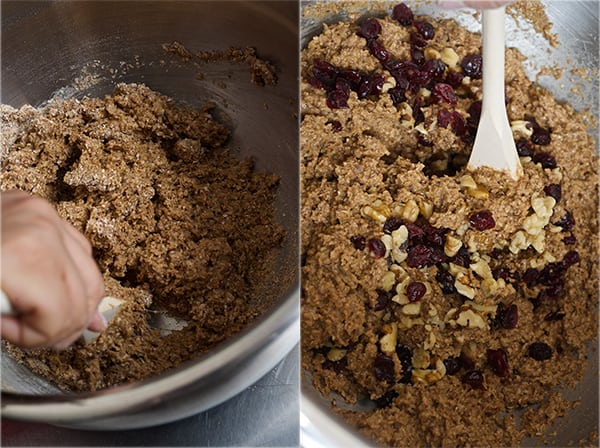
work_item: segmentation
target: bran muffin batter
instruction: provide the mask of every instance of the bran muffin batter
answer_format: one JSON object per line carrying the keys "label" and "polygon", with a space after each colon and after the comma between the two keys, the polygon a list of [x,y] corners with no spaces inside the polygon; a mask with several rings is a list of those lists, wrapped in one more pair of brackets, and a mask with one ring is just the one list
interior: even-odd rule
{"label": "bran muffin batter", "polygon": [[[317,390],[333,399],[334,409],[375,442],[388,446],[515,446],[524,438],[542,434],[549,423],[575,405],[561,397],[559,387],[574,386],[581,378],[586,365],[586,342],[597,338],[598,236],[597,158],[594,142],[581,115],[526,78],[522,55],[515,49],[506,50],[506,87],[507,111],[525,174],[517,182],[486,167],[469,173],[465,167],[474,140],[481,104],[480,35],[471,34],[451,20],[418,17],[403,3],[375,18],[325,25],[322,33],[312,39],[302,53],[302,365]],[[336,401],[354,405],[369,398],[370,406],[349,410]]]}
{"label": "bran muffin batter", "polygon": [[[97,261],[106,281],[106,293],[124,301],[109,328],[88,345],[81,341],[65,351],[23,350],[10,346],[10,352],[36,372],[68,390],[95,390],[152,376],[195,357],[240,331],[275,302],[268,290],[274,264],[274,250],[280,246],[285,234],[274,219],[274,195],[279,179],[274,175],[254,172],[252,160],[237,160],[226,147],[229,130],[213,118],[210,106],[199,110],[185,107],[142,85],[118,84],[112,94],[102,98],[55,100],[40,110],[27,106],[17,110],[3,105],[1,113],[3,143],[1,189],[18,188],[38,195],[54,203],[60,215],[89,237]],[[148,323],[154,314],[165,312],[188,323],[183,329],[165,335]]]}

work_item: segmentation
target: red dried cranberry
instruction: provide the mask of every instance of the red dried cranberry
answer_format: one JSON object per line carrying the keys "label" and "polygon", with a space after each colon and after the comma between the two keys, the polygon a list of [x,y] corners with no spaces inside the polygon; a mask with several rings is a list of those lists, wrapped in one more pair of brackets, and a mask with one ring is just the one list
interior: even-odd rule
{"label": "red dried cranberry", "polygon": [[418,33],[414,32],[410,32],[410,43],[412,47],[421,48],[423,48],[427,46],[427,40],[422,36]]}
{"label": "red dried cranberry", "polygon": [[577,240],[575,236],[573,235],[567,235],[562,240],[565,245],[573,245],[577,243]]}
{"label": "red dried cranberry", "polygon": [[464,74],[474,79],[481,78],[482,74],[482,67],[483,63],[481,55],[477,54],[470,54],[465,56],[461,62],[461,66],[463,70]]}
{"label": "red dried cranberry", "polygon": [[363,99],[370,96],[376,96],[380,94],[382,90],[385,79],[383,75],[375,73],[364,77],[359,88],[357,93],[359,98]]}
{"label": "red dried cranberry", "polygon": [[540,271],[538,269],[534,268],[527,268],[525,272],[522,277],[522,279],[526,284],[529,287],[535,286],[537,283],[540,275]]}
{"label": "red dried cranberry", "polygon": [[543,342],[535,342],[530,344],[528,348],[528,356],[538,361],[549,360],[552,356],[553,349],[547,344]]}
{"label": "red dried cranberry", "polygon": [[398,394],[394,389],[387,391],[385,394],[378,398],[374,400],[376,406],[380,409],[388,407],[392,404],[393,400],[398,396]]}
{"label": "red dried cranberry", "polygon": [[432,94],[434,99],[439,102],[445,102],[452,105],[456,105],[458,100],[454,92],[454,90],[449,84],[441,83],[437,83],[433,88]]}
{"label": "red dried cranberry", "polygon": [[475,389],[485,390],[484,381],[484,377],[482,372],[478,370],[470,370],[464,374],[461,378],[461,382],[470,386]]}
{"label": "red dried cranberry", "polygon": [[510,370],[509,366],[508,357],[506,353],[503,349],[488,349],[486,353],[487,353],[487,362],[496,375],[501,377],[505,377],[509,375]]}
{"label": "red dried cranberry", "polygon": [[449,228],[441,227],[437,228],[426,223],[422,227],[425,233],[426,241],[432,245],[436,246],[443,247],[445,243],[445,235],[449,232]]}
{"label": "red dried cranberry", "polygon": [[414,16],[412,11],[404,2],[394,6],[392,13],[392,17],[397,20],[400,24],[404,26],[410,26],[413,22]]}
{"label": "red dried cranberry", "polygon": [[540,275],[538,281],[541,284],[547,286],[559,285],[564,283],[564,275],[566,272],[567,266],[560,262],[550,262],[540,271]]}
{"label": "red dried cranberry", "polygon": [[366,239],[364,236],[360,235],[355,235],[350,237],[350,241],[353,245],[355,249],[360,250],[364,250],[366,246]]}
{"label": "red dried cranberry", "polygon": [[412,369],[413,371],[412,362],[412,352],[410,348],[401,344],[397,344],[396,349],[396,354],[401,364],[402,368],[402,376],[399,382],[405,384],[410,384],[412,377]]}
{"label": "red dried cranberry", "polygon": [[469,222],[471,226],[477,230],[482,231],[494,228],[495,226],[495,222],[491,211],[487,210],[484,210],[474,213],[469,216]]}
{"label": "red dried cranberry", "polygon": [[370,18],[360,26],[360,30],[357,34],[365,39],[370,40],[378,38],[382,30],[381,26],[379,22],[376,18]]}
{"label": "red dried cranberry", "polygon": [[425,236],[425,232],[423,228],[415,223],[409,222],[403,223],[407,227],[408,233],[408,238],[409,242],[413,245],[422,244],[424,241]]}
{"label": "red dried cranberry", "polygon": [[346,81],[352,90],[356,91],[358,89],[363,78],[363,74],[356,70],[348,69],[342,69],[339,73],[338,77]]}
{"label": "red dried cranberry", "polygon": [[567,231],[572,230],[572,229],[575,225],[575,220],[571,212],[567,211],[565,215],[559,219],[556,223],[553,223],[557,226],[562,227],[563,231]]}
{"label": "red dried cranberry", "polygon": [[402,103],[406,101],[405,90],[397,86],[393,88],[388,91],[389,94],[393,104],[396,105]]}
{"label": "red dried cranberry", "polygon": [[552,169],[556,168],[558,166],[556,161],[554,157],[548,153],[544,152],[537,152],[533,155],[532,159],[534,163],[540,163],[543,168]]}
{"label": "red dried cranberry", "polygon": [[550,132],[542,128],[538,127],[539,128],[535,128],[531,136],[531,142],[538,145],[545,146],[550,144],[551,140]]}
{"label": "red dried cranberry", "polygon": [[451,260],[453,263],[463,267],[469,267],[470,263],[471,263],[469,251],[463,246],[461,246],[461,247],[456,255]]}
{"label": "red dried cranberry", "polygon": [[521,138],[515,142],[516,147],[518,155],[521,157],[532,157],[534,153],[534,152],[533,148],[531,144],[528,139],[523,138]]}
{"label": "red dried cranberry", "polygon": [[457,136],[464,136],[467,131],[467,125],[465,120],[463,116],[457,111],[452,111],[452,128],[454,132]]}
{"label": "red dried cranberry", "polygon": [[380,239],[376,238],[372,238],[367,241],[367,246],[375,258],[381,258],[385,256],[387,250],[386,249],[385,245]]}
{"label": "red dried cranberry", "polygon": [[544,321],[557,321],[561,320],[565,317],[565,313],[558,311],[552,311],[548,313],[547,313],[545,317],[544,316]]}
{"label": "red dried cranberry", "polygon": [[504,304],[500,303],[497,308],[496,313],[495,322],[503,328],[506,329],[513,329],[517,327],[518,321],[518,308],[516,304],[512,304],[507,307]]}
{"label": "red dried cranberry", "polygon": [[386,220],[383,226],[383,232],[387,234],[391,234],[394,231],[400,228],[404,223],[404,222],[401,218],[392,216]]}
{"label": "red dried cranberry", "polygon": [[562,196],[562,190],[560,185],[558,184],[551,184],[544,187],[544,192],[549,196],[554,198],[556,202],[559,202]]}
{"label": "red dried cranberry", "polygon": [[424,38],[428,40],[430,40],[434,37],[435,33],[435,32],[434,28],[432,24],[426,21],[413,21],[413,23],[416,29],[420,35]]}
{"label": "red dried cranberry", "polygon": [[446,65],[442,61],[438,59],[430,59],[423,64],[422,70],[427,72],[431,74],[433,79],[440,80],[442,79],[446,69]]}
{"label": "red dried cranberry", "polygon": [[445,81],[454,88],[458,88],[462,83],[464,77],[463,73],[450,71],[451,72],[448,72],[446,76]]}
{"label": "red dried cranberry", "polygon": [[447,128],[450,123],[451,123],[452,119],[452,112],[444,108],[443,108],[438,111],[437,118],[438,125],[443,128]]}
{"label": "red dried cranberry", "polygon": [[425,62],[425,56],[423,50],[419,48],[415,47],[411,47],[410,52],[412,61],[419,65],[423,65]]}
{"label": "red dried cranberry", "polygon": [[383,310],[387,308],[391,301],[390,294],[387,292],[383,290],[378,289],[377,292],[378,293],[377,300],[376,304],[374,308],[373,307],[374,311],[379,311]]}
{"label": "red dried cranberry", "polygon": [[367,41],[367,47],[371,55],[372,55],[381,62],[386,62],[389,58],[389,52],[385,48],[383,44],[378,40],[374,40]]}
{"label": "red dried cranberry", "polygon": [[344,90],[339,90],[335,89],[327,93],[326,102],[327,106],[332,109],[337,109],[348,108],[347,102],[349,97],[349,93]]}
{"label": "red dried cranberry", "polygon": [[446,369],[446,374],[449,375],[454,375],[459,372],[461,368],[461,364],[459,358],[455,357],[451,357],[443,361],[444,364]]}
{"label": "red dried cranberry", "polygon": [[454,277],[446,270],[442,268],[438,268],[438,272],[436,274],[436,280],[439,284],[441,289],[444,294],[452,294],[456,292],[454,285]]}
{"label": "red dried cranberry", "polygon": [[323,368],[332,370],[339,374],[343,372],[346,368],[347,366],[347,362],[346,358],[343,358],[337,361],[331,361],[327,359],[323,362],[322,366]]}
{"label": "red dried cranberry", "polygon": [[424,295],[426,291],[426,288],[424,284],[420,282],[411,282],[407,287],[406,292],[409,302],[416,302],[420,300]]}
{"label": "red dried cranberry", "polygon": [[569,267],[580,262],[581,260],[580,256],[578,252],[574,250],[567,252],[563,258],[562,262],[564,266]]}
{"label": "red dried cranberry", "polygon": [[433,264],[431,259],[432,255],[432,249],[424,245],[416,245],[409,250],[407,258],[407,263],[409,267],[416,268],[421,268],[426,266],[430,266]]}
{"label": "red dried cranberry", "polygon": [[378,353],[375,358],[373,367],[375,376],[378,381],[384,381],[391,384],[394,380],[394,363],[392,358],[382,353]]}
{"label": "red dried cranberry", "polygon": [[469,109],[468,107],[467,112],[471,118],[475,119],[478,121],[480,119],[482,107],[482,101],[474,101],[474,102],[470,104]]}
{"label": "red dried cranberry", "polygon": [[413,111],[413,118],[415,121],[415,126],[421,123],[422,122],[424,122],[425,118],[424,114],[421,108],[422,100],[418,97],[417,97],[414,102],[412,107]]}
{"label": "red dried cranberry", "polygon": [[417,136],[417,143],[420,145],[427,147],[433,147],[434,145],[433,141],[430,140],[420,133],[418,133]]}
{"label": "red dried cranberry", "polygon": [[333,132],[338,132],[342,130],[342,125],[339,121],[335,120],[330,120],[325,123],[331,126]]}
{"label": "red dried cranberry", "polygon": [[329,63],[320,59],[313,59],[313,74],[318,81],[322,83],[325,88],[332,88],[335,84],[336,78],[337,80],[338,71],[336,67]]}

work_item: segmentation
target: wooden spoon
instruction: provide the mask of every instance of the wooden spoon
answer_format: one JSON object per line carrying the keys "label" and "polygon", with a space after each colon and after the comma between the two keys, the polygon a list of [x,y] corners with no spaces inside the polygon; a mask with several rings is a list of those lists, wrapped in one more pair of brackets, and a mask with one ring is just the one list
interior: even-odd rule
{"label": "wooden spoon", "polygon": [[483,165],[501,171],[508,172],[513,179],[517,180],[522,174],[522,169],[506,111],[505,102],[504,64],[505,58],[505,7],[484,10],[482,23],[483,69],[482,75],[483,89],[482,110],[475,141],[471,155],[466,169],[473,170]]}

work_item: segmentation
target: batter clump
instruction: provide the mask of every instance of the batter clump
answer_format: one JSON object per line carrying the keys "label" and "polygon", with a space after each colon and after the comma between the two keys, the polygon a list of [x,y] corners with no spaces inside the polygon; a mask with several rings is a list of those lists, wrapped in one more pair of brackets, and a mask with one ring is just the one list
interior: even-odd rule
{"label": "batter clump", "polygon": [[[119,84],[111,95],[101,98],[71,99],[51,102],[41,110],[26,106],[19,110],[2,106],[3,155],[1,189],[18,188],[41,196],[54,203],[60,215],[84,233],[93,245],[94,255],[106,280],[106,293],[125,301],[109,327],[90,344],[79,343],[64,352],[10,348],[12,354],[36,371],[68,390],[94,390],[151,376],[189,360],[240,331],[275,302],[266,289],[274,267],[274,250],[280,246],[285,234],[274,218],[274,196],[279,177],[254,172],[252,160],[237,160],[226,147],[230,131],[212,117],[210,107],[198,110],[178,105],[172,100],[142,85]],[[166,334],[148,322],[158,313],[164,313],[188,323],[183,329]]]}
{"label": "batter clump", "polygon": [[559,387],[574,386],[581,378],[586,365],[586,342],[597,338],[598,234],[597,159],[594,142],[582,117],[568,105],[558,103],[549,92],[532,83],[524,73],[522,56],[516,49],[507,49],[506,91],[508,114],[525,174],[518,181],[487,168],[467,172],[465,166],[473,144],[481,108],[481,72],[480,35],[471,34],[451,20],[437,20],[416,15],[402,3],[383,16],[327,25],[302,51],[302,364],[316,388],[326,397],[338,396],[349,405],[362,404],[353,410],[334,408],[375,442],[389,446],[515,446],[525,437],[542,434],[549,423],[575,405],[561,396]]}

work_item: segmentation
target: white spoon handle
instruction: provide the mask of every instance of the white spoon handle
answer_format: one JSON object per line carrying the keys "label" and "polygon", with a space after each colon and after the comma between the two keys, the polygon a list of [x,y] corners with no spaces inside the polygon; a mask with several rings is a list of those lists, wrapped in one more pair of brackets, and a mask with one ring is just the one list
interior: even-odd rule
{"label": "white spoon handle", "polygon": [[482,51],[483,63],[483,70],[482,74],[483,84],[483,99],[482,110],[493,110],[498,116],[507,118],[505,104],[505,82],[504,77],[505,55],[505,7],[483,10],[482,26],[483,36],[483,47]]}

